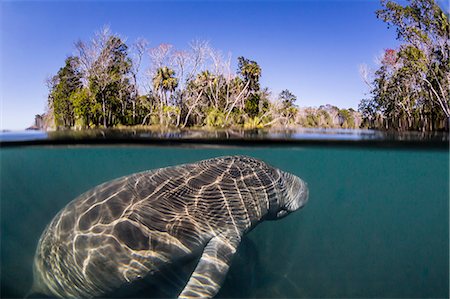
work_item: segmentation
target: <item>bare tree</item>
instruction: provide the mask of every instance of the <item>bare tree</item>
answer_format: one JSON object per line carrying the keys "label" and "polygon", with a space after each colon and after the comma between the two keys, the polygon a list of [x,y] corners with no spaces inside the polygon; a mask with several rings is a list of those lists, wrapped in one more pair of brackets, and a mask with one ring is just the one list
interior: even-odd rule
{"label": "bare tree", "polygon": [[135,123],[136,117],[136,102],[139,96],[139,79],[140,69],[142,65],[142,61],[145,53],[146,53],[148,48],[148,44],[149,44],[147,40],[142,38],[138,38],[135,42],[132,47],[134,51],[133,52],[133,62],[131,70],[131,75],[132,77],[134,90],[131,98],[132,100],[132,111],[133,123]]}
{"label": "bare tree", "polygon": [[361,64],[359,67],[359,72],[362,79],[364,83],[368,86],[370,90],[373,88],[372,83],[372,79],[369,77],[373,74],[373,70],[372,72],[367,65],[368,64]]}
{"label": "bare tree", "polygon": [[150,75],[153,76],[157,69],[166,66],[168,67],[172,65],[170,60],[171,56],[171,52],[173,48],[173,45],[165,43],[163,43],[154,48],[149,49],[148,54],[149,52],[150,62]]}
{"label": "bare tree", "polygon": [[186,79],[189,81],[194,79],[196,75],[200,72],[204,70],[205,65],[205,61],[207,57],[210,48],[208,42],[206,41],[195,40],[190,43],[190,58],[189,62],[190,62],[188,74]]}
{"label": "bare tree", "polygon": [[172,65],[179,80],[179,82],[178,89],[183,90],[185,86],[187,79],[187,75],[190,57],[190,53],[186,51],[180,50],[176,50],[172,52],[171,60],[171,65]]}
{"label": "bare tree", "polygon": [[[125,44],[119,36],[111,33],[109,26],[104,26],[100,31],[96,32],[94,38],[89,42],[78,41],[75,45],[80,60],[80,64],[83,74],[83,83],[86,87],[91,82],[95,82],[95,87],[96,93],[100,98],[102,105],[102,115],[104,127],[107,127],[108,121],[110,122],[112,118],[112,110],[107,107],[111,105],[105,95],[106,90],[110,84],[123,79],[118,76],[111,76],[109,70],[112,65],[120,68],[118,72],[122,73],[126,72],[122,68],[128,67],[125,65],[116,63],[114,54],[116,50]],[[92,93],[92,86],[89,87]]]}
{"label": "bare tree", "polygon": [[[235,106],[241,101],[241,106],[243,106],[243,99],[245,98],[250,82],[249,80],[239,92],[238,94],[232,102],[230,106],[225,109],[229,112],[227,112],[224,125],[227,123],[230,115]],[[238,86],[237,84],[236,86]]]}
{"label": "bare tree", "polygon": [[186,126],[190,117],[195,110],[200,110],[199,108],[201,105],[204,94],[204,89],[198,89],[199,85],[194,83],[200,72],[206,68],[206,63],[210,49],[208,42],[204,41],[195,40],[190,43],[190,47],[189,51],[179,51],[174,55],[173,60],[175,67],[178,71],[178,78],[180,79],[179,106],[182,107],[179,115],[184,114],[184,120],[182,123],[182,127]]}
{"label": "bare tree", "polygon": [[[102,94],[109,81],[107,71],[108,62],[107,51],[103,51],[106,46],[107,41],[111,35],[110,29],[108,26],[104,26],[101,30],[95,33],[95,36],[88,44],[80,40],[75,44],[84,74],[85,82],[87,86],[89,79],[93,79],[98,83],[98,87],[101,94]],[[102,98],[103,123],[105,127],[107,126],[106,109],[106,99]]]}

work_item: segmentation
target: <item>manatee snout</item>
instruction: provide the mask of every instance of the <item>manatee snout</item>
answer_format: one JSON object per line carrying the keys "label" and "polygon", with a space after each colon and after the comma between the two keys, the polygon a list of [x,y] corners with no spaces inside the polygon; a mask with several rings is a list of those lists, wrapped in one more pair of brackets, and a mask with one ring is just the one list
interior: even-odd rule
{"label": "manatee snout", "polygon": [[292,174],[284,172],[283,174],[286,186],[286,194],[285,209],[289,212],[293,212],[301,208],[308,202],[309,194],[309,190],[306,182],[300,178]]}
{"label": "manatee snout", "polygon": [[308,202],[309,196],[309,191],[308,184],[303,180],[297,177],[296,176],[296,181],[297,181],[296,185],[292,192],[292,193],[297,195],[295,200],[297,203],[297,209],[301,208]]}

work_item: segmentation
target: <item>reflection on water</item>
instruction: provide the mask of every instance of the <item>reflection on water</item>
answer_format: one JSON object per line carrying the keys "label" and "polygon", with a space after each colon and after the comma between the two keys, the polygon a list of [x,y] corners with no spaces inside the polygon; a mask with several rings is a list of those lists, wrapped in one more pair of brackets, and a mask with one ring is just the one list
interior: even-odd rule
{"label": "reflection on water", "polygon": [[[447,297],[449,289],[448,187],[449,169],[448,150],[400,150],[365,148],[280,147],[191,148],[138,146],[34,147],[8,147],[0,149],[1,169],[1,297],[23,297],[31,286],[33,256],[40,234],[58,211],[79,194],[103,182],[135,172],[196,161],[217,156],[241,154],[261,159],[274,166],[304,178],[310,188],[310,200],[304,209],[278,221],[262,223],[247,235],[240,247],[218,297],[287,297],[308,298],[331,297],[394,297],[399,298],[422,297]],[[173,296],[196,261],[187,261],[163,274],[168,280],[144,282],[111,295],[129,297]]]}
{"label": "reflection on water", "polygon": [[235,140],[239,139],[252,140],[294,140],[301,141],[306,140],[310,141],[319,140],[352,141],[387,141],[446,142],[449,140],[448,133],[442,132],[401,132],[381,131],[361,129],[331,129],[309,128],[283,129],[260,129],[250,130],[226,129],[222,130],[180,129],[166,129],[156,130],[134,129],[126,128],[128,129],[93,129],[85,131],[60,131],[48,132],[38,131],[4,132],[0,133],[0,142],[17,141],[45,140],[52,141],[59,141],[63,140],[77,142],[84,140],[141,140],[143,141],[151,139],[194,139],[212,140],[216,139]]}

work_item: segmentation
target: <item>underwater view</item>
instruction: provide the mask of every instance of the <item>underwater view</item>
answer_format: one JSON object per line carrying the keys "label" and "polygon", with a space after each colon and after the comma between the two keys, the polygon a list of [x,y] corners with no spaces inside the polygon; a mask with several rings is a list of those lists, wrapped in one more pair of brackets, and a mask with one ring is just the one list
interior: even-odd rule
{"label": "underwater view", "polygon": [[[231,155],[242,155],[255,158],[283,171],[293,174],[308,184],[309,200],[303,208],[278,221],[263,221],[243,237],[217,297],[222,298],[344,298],[368,297],[385,298],[436,298],[449,297],[449,166],[448,145],[405,148],[392,146],[377,147],[358,146],[358,143],[342,146],[305,144],[228,146],[224,145],[176,145],[164,146],[129,144],[76,145],[72,144],[52,146],[50,141],[47,145],[23,146],[3,146],[0,151],[1,173],[1,298],[20,298],[28,295],[33,282],[33,261],[40,236],[56,214],[77,196],[102,183],[133,173]],[[105,296],[110,297],[175,297],[179,295],[198,261],[182,261],[171,268],[172,274],[163,275],[160,281],[144,281]]]}

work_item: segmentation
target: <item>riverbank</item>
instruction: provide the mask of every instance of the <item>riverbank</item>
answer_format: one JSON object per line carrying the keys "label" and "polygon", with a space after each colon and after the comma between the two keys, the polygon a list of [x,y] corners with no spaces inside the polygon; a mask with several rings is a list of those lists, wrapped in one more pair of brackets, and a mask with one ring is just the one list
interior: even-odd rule
{"label": "riverbank", "polygon": [[[224,115],[219,114],[212,116],[214,113],[209,114],[210,117],[203,123],[186,126],[179,123],[174,123],[160,124],[157,122],[146,124],[129,125],[117,124],[110,127],[113,128],[160,130],[186,129],[195,130],[225,130],[229,129],[234,130],[270,129],[281,130],[303,128],[332,129],[364,129],[366,128],[360,113],[351,108],[347,109],[341,109],[335,106],[327,104],[316,107],[297,107],[291,111],[292,113],[287,115],[279,114],[269,114],[265,116],[242,117],[239,122],[233,123],[226,125],[219,118]],[[35,116],[34,124],[26,130],[38,130],[51,131],[56,130],[55,120],[49,112]],[[57,129],[67,130],[100,129],[104,126],[91,124],[90,126],[85,126],[75,125],[71,127],[60,127]]]}

